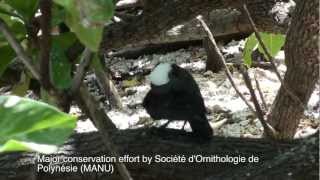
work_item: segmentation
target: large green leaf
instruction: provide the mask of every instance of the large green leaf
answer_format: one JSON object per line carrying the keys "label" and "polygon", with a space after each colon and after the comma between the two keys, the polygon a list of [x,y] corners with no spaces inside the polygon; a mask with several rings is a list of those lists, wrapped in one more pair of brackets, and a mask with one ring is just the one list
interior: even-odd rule
{"label": "large green leaf", "polygon": [[[10,30],[15,36],[19,41],[20,41],[26,38],[26,29],[24,24],[23,23],[23,22],[16,18],[13,18],[8,15],[1,13],[1,10],[0,13],[0,17],[8,26]],[[6,38],[2,35],[4,34],[0,33],[0,47],[8,44]]]}
{"label": "large green leaf", "polygon": [[89,0],[91,1],[85,0],[54,0],[54,2],[60,5],[66,9],[72,16],[76,17],[81,21],[77,22],[80,23],[85,27],[90,27],[88,28],[97,27],[104,27],[107,22],[113,17],[114,11],[114,5],[113,0]]}
{"label": "large green leaf", "polygon": [[68,11],[70,12],[74,5],[75,1],[73,0],[54,0],[55,3],[63,7]]}
{"label": "large green leaf", "polygon": [[0,0],[0,14],[7,15],[12,14],[10,13],[14,11],[14,10],[11,6],[4,2]]}
{"label": "large green leaf", "polygon": [[[265,45],[268,50],[268,51],[273,58],[278,52],[279,52],[283,45],[285,41],[285,36],[281,34],[277,34],[267,33],[261,32],[263,33],[260,33],[261,38]],[[266,58],[266,55],[261,46],[259,46],[259,50],[262,54],[263,52]]]}
{"label": "large green leaf", "polygon": [[74,34],[70,32],[66,33],[65,33],[55,36],[53,36],[53,41],[51,55],[50,67],[51,79],[55,87],[59,89],[66,89],[70,87],[72,79],[71,74],[71,70],[72,66],[68,59],[67,59],[65,51],[68,48],[76,41],[76,38]]}
{"label": "large green leaf", "polygon": [[12,48],[8,45],[4,46],[1,47],[0,45],[0,53],[1,57],[0,62],[0,77],[2,76],[3,72],[4,72],[11,61],[15,56],[15,53]]}
{"label": "large green leaf", "polygon": [[5,2],[11,6],[14,9],[22,16],[25,18],[23,19],[27,19],[27,20],[33,17],[37,9],[38,5],[38,0],[5,0]]}
{"label": "large green leaf", "polygon": [[[281,34],[275,34],[262,32],[260,33],[259,33],[263,42],[271,56],[274,57],[281,49],[285,41],[285,36]],[[246,40],[243,56],[244,62],[246,65],[250,67],[252,63],[251,54],[254,49],[258,48],[259,52],[263,53],[265,57],[267,57],[262,47],[259,43],[254,33],[252,33]]]}
{"label": "large green leaf", "polygon": [[103,28],[101,27],[94,28],[96,27],[90,28],[85,27],[80,23],[80,19],[76,16],[69,14],[71,15],[67,15],[66,20],[67,25],[69,26],[70,30],[76,34],[80,41],[82,43],[92,51],[97,52],[101,41],[102,40],[102,36]]}
{"label": "large green leaf", "polygon": [[66,19],[65,18],[66,23],[72,32],[76,34],[80,41],[82,43],[90,49],[90,50],[95,52],[98,51],[99,46],[102,39],[102,34],[104,25],[110,20],[113,15],[114,7],[112,0],[93,0],[89,1],[85,0],[54,0],[54,2],[62,6],[67,10]]}
{"label": "large green leaf", "polygon": [[52,17],[51,22],[52,27],[56,26],[64,21],[66,13],[66,10],[60,6],[56,5],[58,4],[53,4],[52,11],[52,15],[53,13]]}
{"label": "large green leaf", "polygon": [[103,27],[113,16],[114,11],[114,7],[113,0],[90,0],[92,1],[84,0],[78,0],[76,4],[78,6],[76,6],[80,14],[81,23],[85,26],[88,27]]}
{"label": "large green leaf", "polygon": [[8,151],[6,152],[13,151],[36,151],[42,153],[47,153],[49,154],[57,151],[58,147],[55,145],[42,144],[36,143],[28,142],[13,140],[9,140],[2,146],[0,146],[0,152],[3,152]]}
{"label": "large green leaf", "polygon": [[11,32],[13,32],[18,41],[21,41],[26,38],[27,34],[25,26],[20,22],[14,22],[10,27]]}
{"label": "large green leaf", "polygon": [[0,112],[1,116],[0,123],[0,152],[8,151],[29,150],[33,150],[45,153],[52,153],[52,151],[57,149],[57,146],[62,144],[69,137],[76,125],[76,118],[60,111],[54,107],[44,103],[25,98],[21,98],[16,96],[0,96]]}
{"label": "large green leaf", "polygon": [[76,41],[77,40],[75,34],[71,32],[68,32],[54,36],[52,36],[53,40],[53,42],[61,48],[63,49],[67,49],[68,48],[72,46],[70,45],[73,45]]}
{"label": "large green leaf", "polygon": [[250,67],[252,63],[252,61],[251,54],[254,49],[257,48],[258,44],[258,42],[256,38],[254,33],[250,35],[246,40],[246,41],[243,54],[244,64],[245,64]]}
{"label": "large green leaf", "polygon": [[53,42],[50,57],[50,74],[51,80],[55,87],[59,89],[68,89],[71,85],[72,79],[71,74],[71,70],[72,66],[67,57],[66,58],[65,50],[62,45],[58,44],[60,43]]}

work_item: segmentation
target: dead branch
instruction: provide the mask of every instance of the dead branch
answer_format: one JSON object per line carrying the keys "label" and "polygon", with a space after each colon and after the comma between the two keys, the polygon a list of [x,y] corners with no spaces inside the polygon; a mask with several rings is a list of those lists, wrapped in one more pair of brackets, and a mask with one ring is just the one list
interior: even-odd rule
{"label": "dead branch", "polygon": [[250,104],[245,98],[236,86],[233,80],[231,73],[228,68],[226,64],[226,62],[218,47],[215,41],[214,37],[209,28],[201,17],[200,15],[198,18],[198,19],[201,23],[202,27],[204,28],[207,33],[210,40],[214,47],[213,50],[215,50],[219,61],[223,62],[223,65],[225,69],[225,72],[230,82],[235,90],[239,96],[245,103],[251,111],[255,114],[256,114],[255,110],[254,109]]}

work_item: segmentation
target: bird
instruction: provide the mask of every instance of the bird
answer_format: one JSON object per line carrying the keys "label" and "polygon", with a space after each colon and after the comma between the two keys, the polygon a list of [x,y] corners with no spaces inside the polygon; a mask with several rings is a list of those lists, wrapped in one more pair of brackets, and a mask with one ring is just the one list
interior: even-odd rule
{"label": "bird", "polygon": [[152,71],[149,76],[151,88],[144,98],[142,105],[153,120],[168,119],[168,122],[164,125],[167,126],[172,120],[188,121],[194,135],[204,138],[208,138],[212,137],[213,131],[206,116],[206,110],[203,98],[196,82],[190,73],[186,69],[179,67],[176,63],[159,63]]}

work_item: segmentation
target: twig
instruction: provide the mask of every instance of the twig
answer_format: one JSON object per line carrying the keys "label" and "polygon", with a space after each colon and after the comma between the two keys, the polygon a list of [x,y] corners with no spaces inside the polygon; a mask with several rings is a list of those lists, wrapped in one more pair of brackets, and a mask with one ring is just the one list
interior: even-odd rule
{"label": "twig", "polygon": [[239,69],[241,73],[242,74],[246,85],[251,95],[254,105],[256,109],[256,113],[258,118],[264,129],[264,131],[268,138],[269,137],[273,137],[276,135],[276,131],[271,127],[273,126],[268,125],[264,118],[263,112],[260,105],[258,101],[254,90],[252,86],[251,81],[246,69],[242,66],[240,66]]}
{"label": "twig", "polygon": [[213,123],[211,122],[209,122],[209,123],[213,129],[218,129],[228,122],[228,120],[229,119],[225,118],[221,120]]}
{"label": "twig", "polygon": [[114,107],[120,110],[123,108],[120,96],[111,79],[110,79],[108,74],[103,70],[99,70],[96,68],[93,69],[93,70],[96,76],[98,83],[99,87],[103,90],[104,94],[107,96],[110,103],[112,107]]}
{"label": "twig", "polygon": [[234,82],[232,78],[232,76],[226,64],[226,62],[217,45],[213,35],[210,30],[208,26],[206,24],[202,18],[202,16],[198,16],[197,18],[200,22],[205,31],[207,32],[208,36],[214,47],[214,48],[212,49],[216,51],[218,56],[217,56],[219,61],[223,62],[223,67],[224,65],[226,75],[236,92],[245,103],[251,111],[255,114],[256,114],[255,110],[254,109],[241,93]]}
{"label": "twig", "polygon": [[273,57],[271,56],[264,43],[263,42],[261,37],[260,34],[259,34],[254,22],[247,8],[246,3],[245,5],[244,3],[243,8],[246,13],[248,20],[249,18],[250,24],[254,32],[257,39],[263,50],[267,56],[268,60],[271,64],[274,69],[277,76],[281,83],[283,83],[282,77],[281,76],[278,70],[277,69],[276,65],[275,65]]}
{"label": "twig", "polygon": [[250,14],[247,8],[246,3],[245,5],[244,3],[243,8],[246,14],[252,28],[258,41],[266,55],[267,55],[267,59],[271,64],[274,69],[275,72],[281,84],[284,88],[288,95],[292,97],[295,101],[297,101],[301,107],[305,110],[307,110],[307,108],[297,96],[288,88],[282,79],[280,74],[274,62],[274,59],[270,54],[268,50],[263,42],[261,37]]}
{"label": "twig", "polygon": [[47,90],[51,89],[53,87],[50,80],[50,73],[47,73],[51,70],[49,68],[50,64],[50,60],[51,42],[51,14],[52,0],[40,0],[40,7],[41,13],[40,22],[40,26],[42,34],[40,40],[40,67],[41,83],[43,87]]}
{"label": "twig", "polygon": [[93,53],[89,50],[91,49],[85,48],[85,50],[83,52],[81,62],[77,70],[73,79],[72,84],[70,89],[70,93],[73,94],[77,91],[78,91],[87,69],[93,56]]}
{"label": "twig", "polygon": [[[264,69],[272,69],[271,64],[267,62],[252,62],[251,67],[256,67]],[[245,63],[237,62],[228,62],[225,64],[233,66],[238,67],[242,65],[245,65]]]}
{"label": "twig", "polygon": [[[79,93],[76,99],[80,105],[83,110],[83,107],[85,111],[89,111],[89,115],[91,116],[91,119],[99,131],[99,133],[104,144],[106,148],[110,151],[111,155],[111,156],[115,157],[119,160],[119,155],[116,149],[116,148],[111,141],[111,139],[109,133],[114,131],[117,130],[113,123],[112,122],[107,115],[106,115],[101,107],[97,107],[97,103],[98,104],[90,94],[86,86],[82,83],[81,84],[79,92],[78,90]],[[116,165],[119,172],[121,176],[124,180],[133,180],[133,179],[130,174],[123,162],[116,161]],[[104,115],[106,119],[103,118]]]}
{"label": "twig", "polygon": [[260,87],[260,84],[257,79],[256,74],[254,71],[254,78],[255,82],[259,95],[262,102],[262,106],[263,105],[265,111],[267,111],[267,105],[263,95],[262,91]]}
{"label": "twig", "polygon": [[14,50],[19,58],[24,64],[27,68],[32,74],[35,78],[35,79],[40,80],[40,77],[39,72],[36,68],[32,63],[32,59],[27,55],[23,48],[18,41],[10,31],[8,26],[4,21],[4,20],[0,18],[0,30],[3,34],[5,38],[6,38],[10,45]]}

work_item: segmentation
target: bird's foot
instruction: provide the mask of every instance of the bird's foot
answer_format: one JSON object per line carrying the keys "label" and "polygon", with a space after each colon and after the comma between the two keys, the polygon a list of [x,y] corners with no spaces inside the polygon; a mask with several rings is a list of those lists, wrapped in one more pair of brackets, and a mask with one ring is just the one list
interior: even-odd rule
{"label": "bird's foot", "polygon": [[184,129],[187,122],[188,121],[184,121],[184,123],[181,129],[182,130],[186,130]]}
{"label": "bird's foot", "polygon": [[159,127],[161,129],[165,129],[167,127],[171,120],[168,120],[167,122]]}

